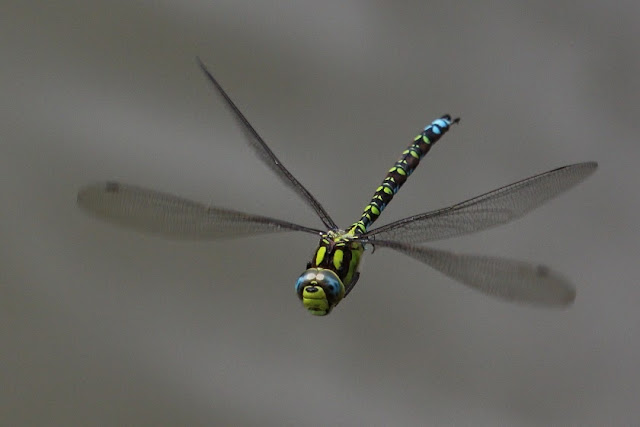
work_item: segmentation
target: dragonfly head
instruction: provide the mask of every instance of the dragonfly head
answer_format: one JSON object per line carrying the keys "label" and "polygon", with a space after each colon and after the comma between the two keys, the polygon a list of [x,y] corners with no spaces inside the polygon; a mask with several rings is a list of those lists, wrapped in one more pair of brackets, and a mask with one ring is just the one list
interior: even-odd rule
{"label": "dragonfly head", "polygon": [[341,301],[345,293],[345,288],[342,282],[335,272],[327,269],[317,268],[310,268],[301,275],[296,284],[296,290],[298,297],[302,302],[305,308],[313,315],[322,316],[329,314],[332,309]]}

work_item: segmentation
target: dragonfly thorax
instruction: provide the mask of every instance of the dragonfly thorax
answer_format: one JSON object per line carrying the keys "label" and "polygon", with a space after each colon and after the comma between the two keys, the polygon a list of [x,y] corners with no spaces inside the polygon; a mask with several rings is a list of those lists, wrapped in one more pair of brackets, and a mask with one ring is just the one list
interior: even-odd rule
{"label": "dragonfly thorax", "polygon": [[296,284],[296,291],[304,306],[314,315],[326,315],[348,294],[355,284],[359,275],[358,268],[364,247],[352,232],[340,230],[332,230],[323,234],[311,261],[307,264],[307,270],[301,275]]}

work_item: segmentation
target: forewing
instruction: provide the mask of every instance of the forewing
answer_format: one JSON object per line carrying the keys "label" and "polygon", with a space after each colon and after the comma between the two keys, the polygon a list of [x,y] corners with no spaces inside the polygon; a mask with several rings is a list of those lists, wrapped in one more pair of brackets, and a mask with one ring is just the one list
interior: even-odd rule
{"label": "forewing", "polygon": [[597,169],[597,162],[585,162],[562,167],[537,175],[525,179],[446,208],[417,215],[403,219],[370,231],[363,236],[383,240],[390,240],[407,243],[419,243],[452,237],[475,232],[510,222],[523,216],[552,198],[580,183]]}
{"label": "forewing", "polygon": [[79,206],[86,211],[106,221],[140,231],[153,233],[176,239],[213,239],[237,237],[294,230],[317,234],[321,231],[275,219],[212,207],[176,196],[134,186],[111,182],[88,185],[78,192],[77,201]]}
{"label": "forewing", "polygon": [[288,171],[271,150],[263,139],[254,128],[202,62],[197,58],[198,63],[202,70],[224,100],[226,107],[230,110],[246,136],[249,144],[261,159],[278,177],[287,186],[294,190],[307,204],[313,208],[327,228],[332,229],[337,229],[338,227],[323,207],[309,191]]}
{"label": "forewing", "polygon": [[557,273],[542,265],[536,265],[520,261],[496,257],[461,254],[419,246],[406,245],[398,242],[376,241],[375,244],[391,248],[428,265],[455,280],[491,296],[510,301],[540,306],[557,307],[567,306],[574,301],[576,293],[571,283]]}

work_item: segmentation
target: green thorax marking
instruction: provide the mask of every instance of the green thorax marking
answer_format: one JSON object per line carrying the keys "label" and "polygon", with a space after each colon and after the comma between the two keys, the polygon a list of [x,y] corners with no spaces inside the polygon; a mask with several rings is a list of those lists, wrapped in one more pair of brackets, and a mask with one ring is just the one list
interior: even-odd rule
{"label": "green thorax marking", "polygon": [[352,240],[356,235],[352,232],[346,232],[341,229],[336,231],[328,231],[322,235],[318,248],[315,253],[311,262],[309,263],[308,268],[321,268],[328,269],[335,272],[347,289],[356,276],[361,257],[365,249],[362,243]]}

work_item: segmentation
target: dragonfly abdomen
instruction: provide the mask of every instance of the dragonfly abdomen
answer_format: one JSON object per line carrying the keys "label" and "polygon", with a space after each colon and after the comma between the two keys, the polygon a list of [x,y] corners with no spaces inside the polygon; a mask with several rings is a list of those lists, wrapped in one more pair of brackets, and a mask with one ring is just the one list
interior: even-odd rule
{"label": "dragonfly abdomen", "polygon": [[452,124],[458,122],[459,118],[453,119],[447,114],[434,121],[429,125],[418,135],[414,139],[413,143],[403,152],[401,157],[388,172],[382,183],[376,190],[370,202],[365,208],[359,221],[353,224],[350,229],[354,234],[363,234],[372,223],[376,220],[398,191],[417,167],[424,156],[428,153],[431,148],[449,129]]}

